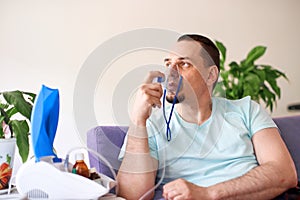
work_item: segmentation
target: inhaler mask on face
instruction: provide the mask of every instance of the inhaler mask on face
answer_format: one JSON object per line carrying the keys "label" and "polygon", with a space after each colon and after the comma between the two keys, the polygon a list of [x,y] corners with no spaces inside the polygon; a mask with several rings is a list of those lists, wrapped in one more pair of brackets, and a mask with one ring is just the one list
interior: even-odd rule
{"label": "inhaler mask on face", "polygon": [[[168,67],[165,73],[165,78],[158,77],[157,81],[161,83],[162,83],[164,89],[163,98],[163,113],[166,124],[167,125],[166,130],[166,135],[167,141],[170,141],[172,137],[171,135],[170,124],[171,119],[175,104],[179,102],[178,95],[180,90],[182,86],[182,77],[179,73],[177,68],[175,69],[172,67]],[[170,102],[172,102],[172,105],[170,113],[168,117],[169,118],[167,118],[165,110],[166,108],[165,103],[166,99]]]}
{"label": "inhaler mask on face", "polygon": [[[174,67],[168,67],[165,72],[165,77],[157,77],[157,82],[161,83],[163,87],[164,90],[166,90],[166,95],[170,95],[174,96],[174,97],[178,95],[177,93],[178,93],[181,87],[182,76],[179,74],[178,70],[173,68]],[[176,98],[178,98],[177,96]]]}

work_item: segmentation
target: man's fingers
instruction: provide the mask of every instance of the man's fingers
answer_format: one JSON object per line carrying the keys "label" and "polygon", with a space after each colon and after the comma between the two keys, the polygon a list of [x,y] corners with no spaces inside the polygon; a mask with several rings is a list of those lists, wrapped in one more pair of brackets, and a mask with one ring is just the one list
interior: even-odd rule
{"label": "man's fingers", "polygon": [[153,79],[159,77],[165,77],[165,76],[162,72],[158,71],[150,71],[147,75],[144,81],[144,83],[152,83]]}

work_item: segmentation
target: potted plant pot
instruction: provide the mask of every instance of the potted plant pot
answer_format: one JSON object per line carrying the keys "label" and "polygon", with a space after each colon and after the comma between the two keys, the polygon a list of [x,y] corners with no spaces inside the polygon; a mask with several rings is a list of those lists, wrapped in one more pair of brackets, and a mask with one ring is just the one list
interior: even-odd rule
{"label": "potted plant pot", "polygon": [[8,139],[0,139],[0,190],[3,190],[8,188],[8,185],[12,174],[12,170],[15,152],[16,142],[16,138],[10,138]]}

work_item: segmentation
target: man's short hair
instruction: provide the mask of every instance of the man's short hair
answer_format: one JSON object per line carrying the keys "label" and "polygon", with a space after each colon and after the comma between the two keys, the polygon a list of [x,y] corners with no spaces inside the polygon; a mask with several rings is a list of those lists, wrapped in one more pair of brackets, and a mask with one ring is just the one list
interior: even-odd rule
{"label": "man's short hair", "polygon": [[[219,51],[215,44],[208,38],[204,36],[196,34],[187,34],[180,36],[177,41],[181,41],[185,40],[190,41],[194,41],[199,42],[203,49],[200,50],[202,58],[203,56],[205,66],[209,66],[216,65],[218,69],[219,73],[220,71],[220,56]],[[208,53],[208,57],[207,55]]]}

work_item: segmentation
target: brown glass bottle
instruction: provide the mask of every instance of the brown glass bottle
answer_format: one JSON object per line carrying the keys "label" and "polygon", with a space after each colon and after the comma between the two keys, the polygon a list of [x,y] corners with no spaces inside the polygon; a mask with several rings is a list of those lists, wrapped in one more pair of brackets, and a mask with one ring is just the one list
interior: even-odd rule
{"label": "brown glass bottle", "polygon": [[72,168],[76,170],[76,174],[83,176],[87,178],[91,177],[90,176],[90,173],[88,168],[85,162],[84,161],[84,157],[83,153],[77,153],[75,157],[76,157],[76,162]]}

